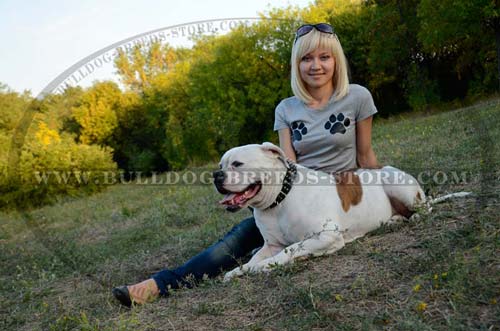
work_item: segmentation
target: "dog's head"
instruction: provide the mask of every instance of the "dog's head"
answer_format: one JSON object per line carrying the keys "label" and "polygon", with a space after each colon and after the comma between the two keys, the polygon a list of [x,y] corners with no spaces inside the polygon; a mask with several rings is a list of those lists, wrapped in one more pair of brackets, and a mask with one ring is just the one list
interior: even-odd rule
{"label": "dog's head", "polygon": [[267,202],[262,200],[268,199],[269,191],[275,190],[277,186],[274,179],[279,177],[279,172],[286,172],[286,157],[283,151],[277,145],[266,142],[261,145],[255,144],[242,146],[230,149],[222,157],[219,165],[221,169],[213,173],[214,183],[218,192],[225,195],[224,199],[219,202],[227,207],[225,208],[230,211],[236,211],[247,206]]}

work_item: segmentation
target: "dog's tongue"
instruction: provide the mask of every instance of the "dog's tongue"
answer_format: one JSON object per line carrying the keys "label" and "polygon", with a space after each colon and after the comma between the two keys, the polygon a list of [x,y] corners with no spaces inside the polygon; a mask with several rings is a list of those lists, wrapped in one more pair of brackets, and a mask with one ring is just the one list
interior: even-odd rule
{"label": "dog's tongue", "polygon": [[242,192],[238,193],[232,193],[225,195],[224,199],[218,203],[225,205],[238,205],[242,203],[247,200],[245,193],[246,192]]}
{"label": "dog's tongue", "polygon": [[226,194],[223,200],[219,201],[220,204],[226,204],[224,205],[231,204],[231,201],[239,194],[233,193],[228,193],[230,194]]}
{"label": "dog's tongue", "polygon": [[237,193],[230,193],[226,195],[225,196],[223,200],[219,201],[220,204],[233,206],[241,204],[250,199],[255,195],[259,188],[257,185],[250,188],[246,191]]}

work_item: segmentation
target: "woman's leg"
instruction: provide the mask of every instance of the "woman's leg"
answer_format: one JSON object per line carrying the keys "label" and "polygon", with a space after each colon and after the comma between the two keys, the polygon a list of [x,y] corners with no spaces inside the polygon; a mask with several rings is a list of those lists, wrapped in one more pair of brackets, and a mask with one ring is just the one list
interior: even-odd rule
{"label": "woman's leg", "polygon": [[249,217],[232,228],[222,239],[189,260],[183,265],[173,270],[165,269],[152,276],[152,278],[137,284],[129,286],[118,287],[113,289],[113,294],[123,305],[130,306],[132,301],[140,304],[151,301],[159,295],[167,296],[169,287],[174,289],[184,286],[190,287],[193,285],[191,281],[199,281],[206,275],[209,277],[213,277],[219,274],[223,271],[236,266],[239,258],[246,256],[254,249],[263,245],[263,239],[256,225],[254,217]]}
{"label": "woman's leg", "polygon": [[172,288],[176,289],[180,286],[192,287],[192,280],[196,281],[201,280],[204,276],[213,277],[219,274],[224,270],[234,267],[238,264],[238,260],[248,254],[254,249],[263,245],[263,239],[256,225],[254,217],[249,217],[231,229],[222,239],[189,260],[184,265],[172,270],[165,269],[156,274],[152,277],[155,281],[160,291],[160,295],[167,295],[168,289]]}

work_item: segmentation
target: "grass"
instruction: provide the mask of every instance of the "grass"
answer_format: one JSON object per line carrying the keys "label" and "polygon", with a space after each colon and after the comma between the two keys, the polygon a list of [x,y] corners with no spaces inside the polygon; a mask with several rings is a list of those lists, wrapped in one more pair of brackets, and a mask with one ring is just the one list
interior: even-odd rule
{"label": "grass", "polygon": [[[270,274],[246,276],[228,283],[222,283],[220,278],[205,281],[197,288],[174,291],[167,299],[129,311],[116,304],[110,293],[113,286],[140,281],[163,268],[176,266],[218,239],[240,220],[249,215],[248,210],[232,215],[216,206],[220,197],[211,186],[166,186],[116,185],[94,196],[66,201],[34,210],[0,214],[0,330],[318,330],[500,330],[500,263],[499,180],[500,103],[492,102],[459,110],[427,116],[378,121],[374,125],[374,147],[381,163],[394,165],[421,177],[427,190],[432,196],[462,190],[474,191],[474,197],[447,202],[435,206],[433,212],[414,222],[386,226],[351,244],[332,256],[317,258],[278,268]],[[441,172],[437,183],[432,178],[436,172]]]}

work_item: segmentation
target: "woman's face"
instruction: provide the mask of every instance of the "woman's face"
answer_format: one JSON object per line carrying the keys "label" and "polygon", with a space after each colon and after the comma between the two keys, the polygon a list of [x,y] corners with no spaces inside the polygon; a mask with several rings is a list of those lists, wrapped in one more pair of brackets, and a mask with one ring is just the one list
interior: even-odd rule
{"label": "woman's face", "polygon": [[321,88],[329,85],[333,86],[333,82],[332,80],[335,70],[335,60],[331,51],[319,48],[303,56],[299,64],[300,75],[308,90]]}

